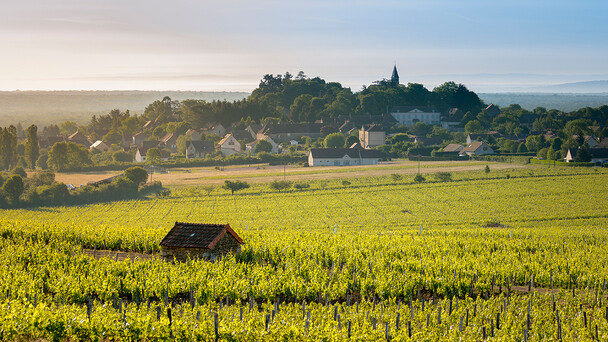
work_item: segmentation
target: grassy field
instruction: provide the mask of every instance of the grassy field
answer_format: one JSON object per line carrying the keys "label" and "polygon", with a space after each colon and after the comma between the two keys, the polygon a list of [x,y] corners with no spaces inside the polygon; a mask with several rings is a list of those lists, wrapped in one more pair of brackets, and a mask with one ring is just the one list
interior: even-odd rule
{"label": "grassy field", "polygon": [[[254,183],[266,183],[276,179],[286,178],[293,181],[348,178],[355,177],[387,176],[394,173],[405,175],[411,175],[418,172],[418,162],[401,160],[383,162],[377,165],[358,166],[322,167],[302,167],[290,165],[284,166],[272,166],[267,164],[220,167],[178,168],[169,169],[169,173],[161,174],[155,173],[150,177],[154,180],[159,180],[166,186],[190,186],[214,184],[221,184],[227,179],[237,179]],[[420,162],[420,170],[421,174],[432,174],[438,172],[457,172],[481,170],[487,165],[496,170],[527,168],[534,167],[529,165],[471,161],[446,161],[442,162]],[[56,181],[72,184],[76,186],[114,176],[121,172],[84,172],[56,173]]]}
{"label": "grassy field", "polygon": [[[405,162],[370,168],[299,168],[288,169],[287,179],[310,184],[306,190],[273,191],[264,180],[282,178],[281,168],[207,170],[252,182],[252,187],[232,195],[214,183],[216,174],[201,175],[183,172],[183,176],[197,176],[198,184],[213,184],[210,192],[181,180],[171,184],[172,196],[81,206],[2,211],[0,234],[0,340],[40,338],[48,339],[137,340],[278,340],[337,341],[353,339],[361,341],[394,340],[451,340],[478,341],[483,339],[545,341],[566,340],[588,341],[608,339],[607,294],[608,201],[603,200],[608,189],[607,169],[551,168],[489,163],[491,172],[483,172],[486,163],[420,163],[427,181],[417,184],[413,180],[418,164]],[[158,259],[159,242],[176,221],[230,224],[245,241],[242,254],[213,263],[199,260],[172,264]],[[437,171],[452,170],[452,181],[438,181],[432,174]],[[105,249],[146,254],[143,258],[130,259],[128,254],[109,254]]]}

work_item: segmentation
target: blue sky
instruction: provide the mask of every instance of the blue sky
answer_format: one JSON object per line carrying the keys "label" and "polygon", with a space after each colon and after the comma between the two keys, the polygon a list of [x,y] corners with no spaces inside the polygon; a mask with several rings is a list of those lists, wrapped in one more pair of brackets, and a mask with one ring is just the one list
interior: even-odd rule
{"label": "blue sky", "polygon": [[0,57],[0,89],[94,89],[217,90],[250,91],[256,87],[263,74],[305,71],[307,75],[340,82],[356,91],[376,80],[389,77],[393,64],[397,63],[402,83],[417,82],[432,87],[448,79],[463,83],[477,91],[486,91],[503,87],[608,79],[608,25],[605,19],[608,9],[608,1],[450,1],[438,0],[416,1],[316,1],[261,0],[257,1],[133,0],[60,0],[56,1],[24,0],[4,4],[0,16],[0,41],[3,47]]}

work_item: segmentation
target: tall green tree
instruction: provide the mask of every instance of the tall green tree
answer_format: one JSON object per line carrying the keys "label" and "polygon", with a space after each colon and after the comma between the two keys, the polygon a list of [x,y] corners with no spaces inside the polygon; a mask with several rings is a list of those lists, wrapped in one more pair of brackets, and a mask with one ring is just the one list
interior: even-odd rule
{"label": "tall green tree", "polygon": [[27,128],[27,141],[25,147],[25,154],[28,165],[31,169],[35,169],[37,160],[40,154],[39,151],[38,139],[37,130],[37,126],[33,124]]}
{"label": "tall green tree", "polygon": [[17,132],[15,127],[11,125],[11,126],[3,128],[0,134],[0,158],[1,168],[4,170],[8,170],[14,166],[15,166],[17,158]]}

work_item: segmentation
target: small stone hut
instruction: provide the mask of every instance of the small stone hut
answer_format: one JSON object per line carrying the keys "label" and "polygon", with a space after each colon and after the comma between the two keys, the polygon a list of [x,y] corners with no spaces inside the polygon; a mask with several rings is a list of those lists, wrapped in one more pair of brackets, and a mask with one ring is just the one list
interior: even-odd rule
{"label": "small stone hut", "polygon": [[214,260],[223,255],[230,253],[240,253],[241,249],[242,240],[228,224],[204,224],[176,222],[174,226],[163,239],[160,243],[162,256],[172,262],[174,258],[178,260],[184,261],[188,259],[203,258]]}

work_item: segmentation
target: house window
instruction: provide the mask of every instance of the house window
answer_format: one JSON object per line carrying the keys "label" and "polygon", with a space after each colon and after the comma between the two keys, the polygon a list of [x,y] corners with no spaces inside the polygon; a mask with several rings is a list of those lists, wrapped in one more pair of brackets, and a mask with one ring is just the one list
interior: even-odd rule
{"label": "house window", "polygon": [[233,141],[229,141],[229,145],[234,145],[234,142]]}
{"label": "house window", "polygon": [[339,160],[335,160],[334,162],[334,166],[340,166],[340,161]]}

